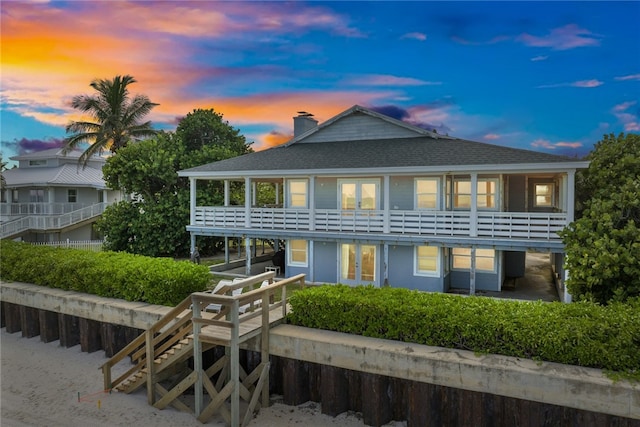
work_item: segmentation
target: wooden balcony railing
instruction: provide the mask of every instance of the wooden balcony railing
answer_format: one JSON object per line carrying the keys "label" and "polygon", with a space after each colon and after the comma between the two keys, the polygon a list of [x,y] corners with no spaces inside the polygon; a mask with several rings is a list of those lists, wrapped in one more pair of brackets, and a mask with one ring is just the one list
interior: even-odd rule
{"label": "wooden balcony railing", "polygon": [[[416,211],[394,210],[388,212],[377,210],[358,211],[317,209],[313,211],[305,209],[267,208],[250,208],[250,228],[257,230],[275,230],[396,234],[435,236],[471,237],[473,232],[475,237],[549,240],[560,241],[557,232],[565,227],[567,218],[565,213],[499,212],[479,211],[474,225],[469,211]],[[246,228],[246,213],[243,207],[196,207],[194,226],[217,228]]]}

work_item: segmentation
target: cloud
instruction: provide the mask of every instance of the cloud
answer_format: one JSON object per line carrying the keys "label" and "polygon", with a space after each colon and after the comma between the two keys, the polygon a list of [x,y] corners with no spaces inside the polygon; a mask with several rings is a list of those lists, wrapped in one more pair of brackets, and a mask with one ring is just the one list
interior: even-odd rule
{"label": "cloud", "polygon": [[501,138],[501,136],[495,133],[489,133],[485,135],[484,134],[483,139],[488,140],[497,140]]}
{"label": "cloud", "polygon": [[413,86],[436,85],[441,85],[443,82],[427,81],[409,77],[401,77],[390,75],[382,75],[374,74],[372,75],[363,75],[348,77],[342,81],[343,84],[357,86]]}
{"label": "cloud", "polygon": [[404,34],[401,38],[402,39],[413,39],[421,41],[425,41],[427,39],[427,35],[423,33],[417,32],[412,32]]}
{"label": "cloud", "polygon": [[600,46],[600,36],[594,34],[589,31],[574,24],[569,24],[562,27],[552,29],[547,35],[541,36],[536,36],[526,33],[519,35],[516,40],[528,46],[537,47],[547,47],[556,50],[567,50],[581,47]]}
{"label": "cloud", "polygon": [[612,109],[612,112],[623,126],[624,130],[627,132],[636,132],[640,131],[640,110],[632,111],[628,111],[637,104],[637,101],[628,101],[623,103],[615,105]]}
{"label": "cloud", "polygon": [[443,134],[447,134],[453,129],[445,123],[449,120],[450,116],[447,111],[451,104],[446,101],[437,101],[430,104],[424,104],[411,107],[407,109],[394,105],[369,106],[369,108],[375,111],[420,128],[432,131],[435,130],[439,133]]}
{"label": "cloud", "polygon": [[640,74],[632,74],[634,75],[630,75],[615,77],[615,80],[619,81],[636,80],[640,80]]}
{"label": "cloud", "polygon": [[576,149],[581,147],[584,145],[580,142],[570,142],[562,141],[553,143],[548,139],[540,138],[533,141],[530,145],[535,148],[541,148],[549,150],[555,150],[558,148],[571,148]]}
{"label": "cloud", "polygon": [[544,60],[548,59],[548,56],[540,55],[538,56],[536,56],[532,58],[531,57],[531,61],[536,62],[540,61],[544,61]]}
{"label": "cloud", "polygon": [[21,155],[53,148],[62,148],[64,144],[64,139],[53,138],[45,140],[39,139],[31,139],[23,138],[19,140],[10,141],[2,141],[3,148],[11,152],[16,152]]}
{"label": "cloud", "polygon": [[562,83],[543,85],[537,86],[537,88],[548,88],[569,87],[590,88],[594,88],[600,86],[605,83],[596,79],[591,79],[589,80],[584,80],[566,83]]}
{"label": "cloud", "polygon": [[275,130],[261,136],[262,145],[260,145],[260,149],[265,149],[277,146],[282,144],[288,141],[293,138],[293,133],[284,133]]}

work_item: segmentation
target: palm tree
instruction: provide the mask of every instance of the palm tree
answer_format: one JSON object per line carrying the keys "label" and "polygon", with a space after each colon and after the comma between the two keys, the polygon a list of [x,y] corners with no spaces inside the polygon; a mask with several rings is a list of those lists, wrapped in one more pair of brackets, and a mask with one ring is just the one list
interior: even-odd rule
{"label": "palm tree", "polygon": [[65,139],[63,152],[67,153],[83,143],[90,143],[89,147],[83,152],[79,159],[79,163],[86,165],[87,161],[95,154],[107,149],[114,153],[120,148],[124,147],[132,140],[154,135],[158,132],[151,128],[151,121],[141,123],[141,119],[149,113],[158,104],[152,103],[146,95],[136,95],[130,99],[128,85],[137,82],[131,75],[117,76],[112,80],[100,79],[93,80],[90,86],[98,92],[94,95],[77,95],[72,99],[71,106],[89,115],[93,121],[75,121],[66,126],[66,133],[74,133]]}

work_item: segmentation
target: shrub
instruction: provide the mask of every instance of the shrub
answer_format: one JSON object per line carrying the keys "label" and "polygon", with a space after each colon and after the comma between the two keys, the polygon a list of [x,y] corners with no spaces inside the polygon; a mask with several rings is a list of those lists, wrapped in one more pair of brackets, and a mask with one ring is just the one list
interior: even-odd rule
{"label": "shrub", "polygon": [[176,305],[190,294],[206,289],[211,280],[208,268],[185,261],[175,261],[169,258],[153,258],[117,252],[102,252],[96,253],[73,249],[39,246],[3,240],[0,247],[0,275],[4,281],[19,281],[44,286],[93,294],[100,296],[172,306]]}
{"label": "shrub", "polygon": [[421,292],[395,288],[375,288],[371,286],[352,287],[337,285],[306,288],[293,294],[290,301],[292,309],[287,321],[296,325],[427,345],[468,350],[480,353],[490,353],[597,368],[621,373],[626,377],[640,379],[640,299],[625,303],[614,303],[607,306],[586,302],[567,304],[493,299]]}

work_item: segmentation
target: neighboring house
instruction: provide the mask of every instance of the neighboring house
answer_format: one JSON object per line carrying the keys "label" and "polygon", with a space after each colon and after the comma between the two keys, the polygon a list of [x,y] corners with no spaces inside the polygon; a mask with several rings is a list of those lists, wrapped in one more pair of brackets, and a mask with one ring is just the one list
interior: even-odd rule
{"label": "neighboring house", "polygon": [[[523,276],[526,251],[551,252],[555,270],[562,278],[563,243],[556,233],[573,220],[575,171],[588,166],[587,162],[554,155],[464,140],[427,131],[359,106],[355,106],[320,125],[307,113],[294,118],[294,139],[281,146],[181,171],[179,175],[190,179],[191,190],[190,223],[187,227],[192,236],[216,236],[251,239],[281,239],[286,241],[286,277],[304,272],[310,282],[386,285],[429,291],[445,292],[452,288],[475,290],[500,291],[505,278]],[[225,183],[225,206],[199,206],[196,199],[198,181],[220,180]],[[273,183],[277,191],[273,205],[256,206],[256,183]],[[233,181],[243,182],[245,191],[244,206],[230,206],[229,183]]]}
{"label": "neighboring house", "polygon": [[104,158],[95,156],[88,161],[85,168],[77,162],[82,151],[75,150],[63,155],[61,147],[13,157],[10,159],[18,162],[18,167],[4,171],[5,185],[0,205],[0,213],[2,220],[0,238],[20,238],[25,241],[34,242],[48,242],[64,240],[90,240],[96,237],[92,225],[102,213],[106,205],[112,203],[120,198],[120,193],[107,189],[102,174],[102,167],[105,162]]}

